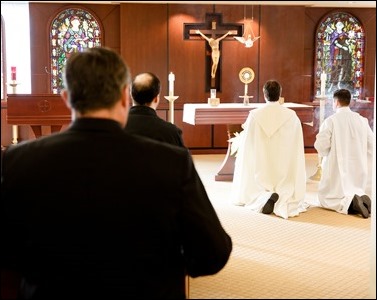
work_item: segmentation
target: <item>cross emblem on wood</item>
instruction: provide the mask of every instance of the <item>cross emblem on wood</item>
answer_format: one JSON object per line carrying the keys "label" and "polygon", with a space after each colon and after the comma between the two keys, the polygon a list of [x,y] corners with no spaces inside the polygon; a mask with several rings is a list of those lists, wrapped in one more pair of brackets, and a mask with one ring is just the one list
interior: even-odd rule
{"label": "cross emblem on wood", "polygon": [[[220,55],[221,51],[221,41],[234,40],[230,37],[237,36],[242,36],[243,28],[243,24],[235,23],[222,23],[222,13],[206,13],[205,19],[205,23],[184,23],[184,40],[200,40],[206,42],[206,49],[205,53],[206,57],[206,90],[208,93],[210,89],[216,89],[217,91],[221,91],[221,61],[222,56]],[[211,70],[213,66],[212,49],[211,45],[197,32],[198,30],[207,37],[214,40],[218,39],[218,43],[219,59],[216,68],[215,77],[211,76]],[[225,34],[226,36],[222,39]]]}
{"label": "cross emblem on wood", "polygon": [[38,102],[38,107],[39,111],[44,113],[50,111],[51,109],[51,105],[49,101],[47,100],[42,100]]}

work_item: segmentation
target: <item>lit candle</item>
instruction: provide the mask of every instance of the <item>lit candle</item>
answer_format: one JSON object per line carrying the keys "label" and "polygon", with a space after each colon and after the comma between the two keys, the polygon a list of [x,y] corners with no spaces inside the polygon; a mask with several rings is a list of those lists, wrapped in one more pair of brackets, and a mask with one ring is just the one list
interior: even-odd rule
{"label": "lit candle", "polygon": [[321,75],[320,79],[321,87],[321,95],[322,97],[325,96],[325,92],[326,80],[327,78],[326,73],[323,72]]}
{"label": "lit candle", "polygon": [[244,91],[244,95],[246,96],[248,92],[248,86],[249,85],[245,84]]}
{"label": "lit candle", "polygon": [[175,76],[171,71],[168,77],[169,83],[169,96],[173,96],[174,94],[174,86]]}
{"label": "lit candle", "polygon": [[13,66],[11,68],[11,79],[12,81],[16,81],[16,68],[17,67]]}

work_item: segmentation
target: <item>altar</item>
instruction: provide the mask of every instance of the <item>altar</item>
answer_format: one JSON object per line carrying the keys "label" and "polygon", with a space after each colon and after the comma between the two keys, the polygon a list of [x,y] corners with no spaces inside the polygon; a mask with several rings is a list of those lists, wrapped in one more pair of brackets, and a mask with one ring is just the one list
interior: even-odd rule
{"label": "altar", "polygon": [[8,106],[7,109],[7,123],[13,125],[29,125],[32,129],[36,138],[42,137],[42,126],[49,126],[51,130],[51,133],[59,132],[64,125],[70,124],[71,120],[71,111],[67,107],[60,94],[8,94],[7,101]]}
{"label": "altar", "polygon": [[[233,125],[239,125],[245,122],[250,110],[263,106],[266,103],[250,103],[249,105],[245,105],[242,103],[221,103],[217,106],[211,106],[206,103],[196,103],[194,104],[184,104],[183,109],[183,122],[193,125],[208,125],[223,124],[227,125],[227,131],[228,139],[232,138],[236,128],[241,128]],[[228,147],[226,155],[218,172],[215,176],[215,181],[232,181],[233,179],[235,157],[231,155],[230,142],[228,142]],[[313,118],[314,106],[310,105],[295,103],[289,103],[287,102],[281,105],[294,110],[297,114],[302,123],[313,124]]]}

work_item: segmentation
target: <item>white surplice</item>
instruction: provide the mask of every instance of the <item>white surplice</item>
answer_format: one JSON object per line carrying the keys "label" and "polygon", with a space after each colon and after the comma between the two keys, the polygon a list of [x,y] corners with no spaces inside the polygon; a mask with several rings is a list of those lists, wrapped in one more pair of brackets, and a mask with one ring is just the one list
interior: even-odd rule
{"label": "white surplice", "polygon": [[306,180],[305,157],[302,126],[299,118],[294,110],[285,107],[276,102],[267,102],[263,107],[251,110],[245,123],[242,125],[243,129],[239,146],[236,157],[231,197],[231,202],[236,205],[242,205],[260,213],[273,191],[278,194],[279,198],[274,207],[273,213],[285,219],[296,216],[305,209],[304,198],[306,190]]}
{"label": "white surplice", "polygon": [[325,119],[321,126],[314,145],[317,151],[322,158],[322,175],[318,187],[318,198],[321,205],[325,208],[346,214],[355,194],[360,196],[365,194],[371,197],[372,177],[372,168],[374,135],[366,118],[353,111],[348,107],[337,108],[335,114]]}

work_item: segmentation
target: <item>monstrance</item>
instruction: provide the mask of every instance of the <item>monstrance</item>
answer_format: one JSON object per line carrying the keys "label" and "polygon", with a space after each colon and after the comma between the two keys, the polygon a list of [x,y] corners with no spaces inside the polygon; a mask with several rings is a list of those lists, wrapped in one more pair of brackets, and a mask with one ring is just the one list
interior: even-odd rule
{"label": "monstrance", "polygon": [[249,96],[247,95],[248,91],[248,84],[252,82],[254,80],[255,76],[255,74],[253,70],[249,67],[242,68],[239,74],[240,81],[244,83],[245,85],[244,91],[244,95],[238,97],[243,98],[243,104],[245,105],[249,105],[249,98],[253,98],[253,96]]}

